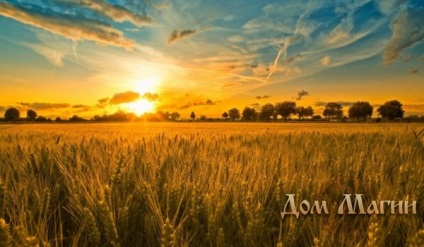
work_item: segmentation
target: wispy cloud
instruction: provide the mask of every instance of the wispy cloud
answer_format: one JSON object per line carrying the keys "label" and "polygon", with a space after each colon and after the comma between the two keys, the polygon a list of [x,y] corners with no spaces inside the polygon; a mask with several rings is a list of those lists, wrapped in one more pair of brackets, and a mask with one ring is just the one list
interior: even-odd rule
{"label": "wispy cloud", "polygon": [[[357,102],[341,101],[331,101],[337,103],[344,107],[347,107],[352,105],[356,103]],[[321,107],[325,106],[330,102],[318,101],[313,104],[317,107]]]}
{"label": "wispy cloud", "polygon": [[410,47],[424,39],[424,9],[413,9],[409,8],[401,11],[396,18],[392,23],[391,27],[393,33],[391,38],[385,47],[383,60],[386,65],[392,64],[400,55],[406,48]]}
{"label": "wispy cloud", "polygon": [[329,66],[330,64],[331,58],[330,56],[326,56],[321,59],[321,64],[324,66]]}
{"label": "wispy cloud", "polygon": [[80,2],[84,5],[100,14],[104,15],[118,22],[129,21],[134,24],[138,26],[149,24],[153,21],[151,18],[145,15],[141,15],[136,13],[134,13],[127,9],[123,7],[116,5],[110,5],[107,1],[103,0],[83,0],[78,2]]}
{"label": "wispy cloud", "polygon": [[78,110],[78,112],[88,112],[94,109],[92,108],[94,107],[88,106],[90,105],[76,104],[78,105],[74,105],[70,108]]}
{"label": "wispy cloud", "polygon": [[58,109],[69,108],[71,105],[67,103],[40,103],[36,102],[34,103],[18,102],[19,105],[25,107],[30,108],[36,110],[47,110]]}
{"label": "wispy cloud", "polygon": [[194,106],[209,106],[216,105],[216,102],[213,101],[209,99],[205,100],[207,101],[193,102],[187,103],[179,107],[179,109],[187,109]]}
{"label": "wispy cloud", "polygon": [[150,101],[154,101],[159,99],[159,95],[156,93],[152,93],[148,92],[144,94],[143,97],[144,98]]}
{"label": "wispy cloud", "polygon": [[268,95],[264,95],[262,96],[257,96],[254,98],[259,99],[266,99],[271,97]]}
{"label": "wispy cloud", "polygon": [[24,44],[29,47],[33,50],[33,51],[42,56],[53,65],[61,67],[63,66],[63,60],[66,54],[62,51],[50,48],[42,45],[34,44]]}
{"label": "wispy cloud", "polygon": [[414,68],[412,69],[410,69],[409,72],[411,74],[418,74],[419,70],[418,72],[418,69]]}
{"label": "wispy cloud", "polygon": [[125,37],[122,32],[107,24],[80,16],[76,16],[68,15],[46,10],[35,6],[28,7],[24,7],[17,5],[10,4],[5,2],[0,2],[0,15],[11,18],[23,23],[46,30],[73,40],[90,40],[102,44],[130,48],[134,45],[133,41]]}
{"label": "wispy cloud", "polygon": [[354,27],[353,22],[352,15],[350,15],[346,18],[342,19],[341,23],[335,28],[332,31],[326,40],[326,43],[332,45],[340,45],[346,43],[351,37],[351,32]]}
{"label": "wispy cloud", "polygon": [[111,98],[103,98],[97,101],[99,102],[96,104],[97,109],[98,108],[102,108],[100,109],[106,108],[110,99]]}
{"label": "wispy cloud", "polygon": [[197,33],[197,30],[191,29],[186,29],[181,31],[175,30],[172,32],[168,38],[168,44],[174,43],[173,42],[181,39],[186,38],[193,35]]}
{"label": "wispy cloud", "polygon": [[309,92],[305,91],[306,90],[302,90],[298,92],[296,97],[296,101],[298,101],[302,100],[303,97],[308,96],[309,96]]}

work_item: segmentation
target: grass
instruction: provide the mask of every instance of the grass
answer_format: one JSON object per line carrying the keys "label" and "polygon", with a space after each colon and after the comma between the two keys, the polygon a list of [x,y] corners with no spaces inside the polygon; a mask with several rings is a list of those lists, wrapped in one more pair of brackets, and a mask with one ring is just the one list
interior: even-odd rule
{"label": "grass", "polygon": [[[422,246],[424,239],[424,135],[418,133],[424,126],[419,124],[286,124],[194,123],[190,124],[154,123],[148,124],[116,124],[22,125],[0,129],[0,246],[409,246]],[[344,193],[363,194],[367,203],[371,200],[417,201],[418,211],[416,215],[337,215],[337,209]],[[327,201],[330,214],[280,218],[280,214],[287,199],[285,194],[296,194],[296,200]]]}

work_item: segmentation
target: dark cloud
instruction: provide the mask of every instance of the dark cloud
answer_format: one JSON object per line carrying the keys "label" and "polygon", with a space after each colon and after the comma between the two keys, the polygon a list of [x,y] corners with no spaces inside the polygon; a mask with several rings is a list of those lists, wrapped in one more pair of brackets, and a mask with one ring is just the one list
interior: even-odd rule
{"label": "dark cloud", "polygon": [[309,96],[309,92],[305,91],[306,90],[302,90],[298,92],[296,98],[297,101],[300,101],[303,97],[308,96]]}
{"label": "dark cloud", "polygon": [[410,69],[409,73],[412,74],[418,74],[419,70],[418,72],[418,69],[413,68],[415,69]]}
{"label": "dark cloud", "polygon": [[392,23],[391,28],[393,33],[391,38],[387,44],[384,51],[383,58],[383,62],[387,65],[393,63],[405,49],[423,40],[424,38],[424,9],[413,9],[409,8],[401,11],[396,18]]}
{"label": "dark cloud", "polygon": [[109,102],[109,98],[103,98],[99,100],[98,99],[99,104],[107,104]]}
{"label": "dark cloud", "polygon": [[25,107],[30,108],[36,110],[44,110],[59,109],[68,108],[72,105],[65,103],[41,103],[35,102],[37,103],[32,103],[18,102],[19,105]]}
{"label": "dark cloud", "polygon": [[130,91],[126,91],[128,92],[119,93],[115,94],[109,101],[109,104],[115,105],[127,103],[133,102],[139,100],[141,96],[140,95],[139,93]]}
{"label": "dark cloud", "polygon": [[209,99],[208,99],[204,102],[196,102],[192,104],[195,106],[199,106],[212,105],[216,105],[216,102],[213,101]]}
{"label": "dark cloud", "polygon": [[[340,101],[335,101],[335,103],[337,103],[344,107],[350,106],[356,103],[356,102]],[[322,107],[326,106],[329,102],[317,101],[315,103],[316,108],[317,107]],[[334,102],[333,100],[332,102]]]}
{"label": "dark cloud", "polygon": [[73,40],[90,40],[98,43],[121,47],[130,48],[134,45],[132,40],[125,38],[122,32],[115,28],[107,24],[80,16],[74,16],[53,11],[46,8],[42,8],[32,5],[24,5],[27,7],[20,6],[19,3],[11,4],[4,2],[0,2],[0,15],[11,18],[23,23],[46,30]]}
{"label": "dark cloud", "polygon": [[95,106],[98,108],[105,108],[107,106],[110,99],[108,98],[103,98],[99,100],[98,99],[98,104]]}
{"label": "dark cloud", "polygon": [[80,108],[85,108],[90,106],[79,104],[77,105],[73,105],[72,108],[77,108],[75,109]]}
{"label": "dark cloud", "polygon": [[260,107],[260,104],[258,103],[253,103],[249,105],[256,108]]}
{"label": "dark cloud", "polygon": [[188,103],[178,108],[181,109],[185,109],[189,108],[193,106],[205,106],[216,105],[216,102],[213,101],[209,99],[205,100],[207,101],[202,102],[198,102]]}
{"label": "dark cloud", "polygon": [[92,107],[87,105],[79,104],[77,105],[73,105],[72,107],[73,109],[77,109],[80,112],[88,111],[92,110]]}
{"label": "dark cloud", "polygon": [[170,34],[170,35],[168,39],[168,43],[170,44],[175,41],[191,36],[198,32],[196,31],[198,30],[189,29],[181,31],[175,30]]}
{"label": "dark cloud", "polygon": [[264,95],[262,96],[257,96],[254,98],[259,99],[265,99],[270,98],[270,95]]}
{"label": "dark cloud", "polygon": [[159,95],[155,93],[152,93],[148,92],[144,94],[143,97],[144,98],[150,101],[154,101],[159,99]]}
{"label": "dark cloud", "polygon": [[98,13],[107,17],[115,21],[120,22],[128,21],[138,26],[149,24],[153,21],[151,18],[147,16],[134,13],[125,8],[118,5],[113,5],[104,0],[84,0],[78,1],[83,5],[93,10]]}

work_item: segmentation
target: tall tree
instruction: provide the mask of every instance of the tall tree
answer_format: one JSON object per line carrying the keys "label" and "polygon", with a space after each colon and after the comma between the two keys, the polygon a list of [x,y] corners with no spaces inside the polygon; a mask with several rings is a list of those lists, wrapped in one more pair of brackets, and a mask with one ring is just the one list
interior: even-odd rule
{"label": "tall tree", "polygon": [[227,112],[224,112],[222,115],[222,117],[225,121],[229,116]]}
{"label": "tall tree", "polygon": [[373,108],[370,104],[369,102],[364,102],[358,101],[350,107],[348,111],[349,117],[350,118],[357,119],[357,120],[361,119],[366,120],[366,119],[371,117],[373,113]]}
{"label": "tall tree", "polygon": [[285,121],[293,114],[296,114],[296,103],[292,101],[284,101],[286,102],[277,103],[275,107],[276,112],[277,114],[282,116]]}
{"label": "tall tree", "polygon": [[192,120],[195,120],[196,116],[194,112],[191,112],[190,117]]}
{"label": "tall tree", "polygon": [[314,115],[314,111],[312,107],[313,106],[309,106],[305,108],[304,113],[304,117],[312,117]]}
{"label": "tall tree", "polygon": [[180,114],[178,112],[175,112],[171,113],[171,119],[175,121],[179,119],[180,118]]}
{"label": "tall tree", "polygon": [[6,120],[11,121],[18,120],[20,116],[20,113],[18,109],[14,108],[10,108],[6,110],[4,117]]}
{"label": "tall tree", "polygon": [[314,111],[312,107],[311,106],[305,107],[301,106],[296,108],[296,114],[298,115],[299,119],[300,121],[300,119],[304,119],[304,117],[312,117],[314,113]]}
{"label": "tall tree", "polygon": [[331,118],[332,121],[335,118],[340,119],[338,118],[342,118],[343,114],[343,112],[341,104],[334,102],[329,102],[325,107],[323,114],[326,118]]}
{"label": "tall tree", "polygon": [[254,108],[246,107],[245,107],[242,113],[243,119],[247,121],[255,121],[256,119],[256,112]]}
{"label": "tall tree", "polygon": [[404,114],[403,106],[400,102],[396,100],[392,100],[392,101],[385,102],[385,104],[381,106],[377,109],[377,112],[384,118],[391,120],[393,120],[397,118],[403,118]]}
{"label": "tall tree", "polygon": [[259,117],[262,121],[269,121],[273,116],[275,113],[275,106],[269,103],[264,105],[263,105],[260,112]]}
{"label": "tall tree", "polygon": [[234,121],[239,118],[240,118],[240,113],[238,109],[236,108],[232,108],[234,109],[230,109],[229,112],[229,117]]}
{"label": "tall tree", "polygon": [[27,119],[31,121],[34,121],[36,119],[37,115],[37,113],[33,110],[31,109],[27,111]]}

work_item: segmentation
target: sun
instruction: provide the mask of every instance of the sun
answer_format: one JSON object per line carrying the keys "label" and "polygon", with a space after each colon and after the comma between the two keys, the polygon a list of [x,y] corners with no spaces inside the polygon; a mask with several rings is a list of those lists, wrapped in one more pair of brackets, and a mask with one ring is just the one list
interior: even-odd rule
{"label": "sun", "polygon": [[155,93],[158,89],[159,84],[161,80],[159,77],[153,76],[154,77],[149,77],[139,80],[135,81],[133,85],[133,90],[141,94],[150,93]]}
{"label": "sun", "polygon": [[140,100],[127,104],[126,107],[128,110],[136,114],[137,115],[141,115],[145,113],[152,112],[155,108],[155,107],[154,103],[146,99],[140,99]]}
{"label": "sun", "polygon": [[140,94],[140,99],[134,102],[129,103],[125,106],[127,110],[132,112],[138,115],[141,115],[145,113],[152,112],[155,110],[155,103],[145,98],[144,97],[146,93],[155,94],[157,91],[159,84],[161,80],[159,77],[154,76],[152,77],[148,77],[143,79],[137,80],[133,82],[133,91],[134,91]]}

